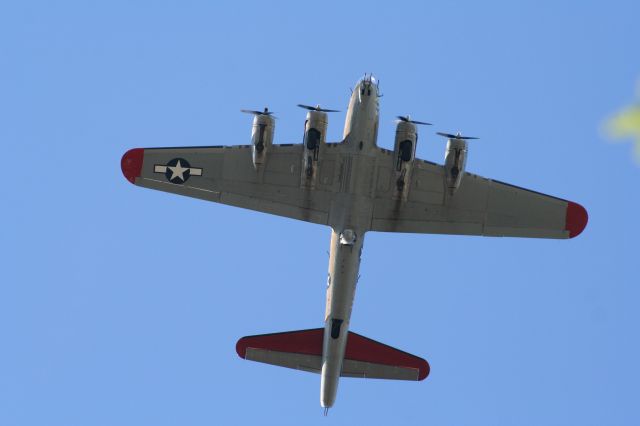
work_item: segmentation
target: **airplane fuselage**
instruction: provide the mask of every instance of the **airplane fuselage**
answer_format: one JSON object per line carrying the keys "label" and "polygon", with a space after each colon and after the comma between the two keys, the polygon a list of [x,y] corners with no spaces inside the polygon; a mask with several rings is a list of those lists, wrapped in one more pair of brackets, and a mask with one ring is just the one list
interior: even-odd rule
{"label": "airplane fuselage", "polygon": [[356,287],[365,232],[368,230],[372,207],[371,178],[376,166],[376,158],[375,154],[378,128],[378,89],[372,76],[360,81],[353,90],[346,117],[343,142],[340,146],[344,159],[342,168],[343,184],[340,193],[334,198],[331,209],[331,225],[332,229],[326,300],[325,325],[321,377],[321,392],[320,401],[322,407],[331,407],[335,400],[344,357],[352,308]]}

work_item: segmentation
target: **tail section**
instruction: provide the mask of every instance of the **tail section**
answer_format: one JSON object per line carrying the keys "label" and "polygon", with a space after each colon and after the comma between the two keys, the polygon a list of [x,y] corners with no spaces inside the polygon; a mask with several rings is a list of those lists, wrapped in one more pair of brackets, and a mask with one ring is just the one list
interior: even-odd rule
{"label": "tail section", "polygon": [[313,372],[320,373],[322,361],[322,349],[324,328],[313,329],[249,336],[241,338],[236,345],[236,351],[241,358],[273,365]]}
{"label": "tail section", "polygon": [[421,358],[368,338],[353,332],[349,332],[345,355],[343,363],[341,376],[346,377],[374,378],[381,379],[408,380],[424,380],[430,372],[430,367],[427,361]]}
{"label": "tail section", "polygon": [[[322,370],[322,347],[324,328],[312,329],[243,337],[236,344],[237,353],[242,358],[263,363],[317,373]],[[430,367],[426,360],[352,332],[349,332],[341,376],[351,377],[403,380],[423,380],[429,375]]]}

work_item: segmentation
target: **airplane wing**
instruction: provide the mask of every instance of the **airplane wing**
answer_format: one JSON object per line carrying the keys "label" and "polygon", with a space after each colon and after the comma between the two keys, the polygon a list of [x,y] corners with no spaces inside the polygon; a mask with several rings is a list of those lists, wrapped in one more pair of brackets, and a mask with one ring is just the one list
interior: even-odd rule
{"label": "airplane wing", "polygon": [[[581,233],[588,221],[587,211],[579,204],[466,172],[460,186],[452,197],[445,188],[444,167],[427,161],[416,159],[412,169],[409,192],[406,201],[398,200],[395,195],[395,185],[392,180],[391,167],[378,167],[377,196],[374,202],[371,230],[389,232],[423,233],[548,238],[564,239],[574,237]],[[378,164],[387,164],[382,160]]]}
{"label": "airplane wing", "polygon": [[303,187],[301,180],[302,145],[271,145],[267,162],[256,171],[253,165],[250,145],[232,146],[169,148],[138,148],[128,151],[122,158],[121,166],[124,175],[132,183],[139,186],[287,217],[320,224],[327,224],[332,183],[322,179],[315,188]]}

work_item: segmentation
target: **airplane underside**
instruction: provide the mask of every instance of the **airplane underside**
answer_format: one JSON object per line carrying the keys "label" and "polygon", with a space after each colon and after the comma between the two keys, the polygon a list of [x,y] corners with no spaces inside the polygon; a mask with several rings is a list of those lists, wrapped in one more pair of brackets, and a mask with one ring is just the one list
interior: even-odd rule
{"label": "airplane underside", "polygon": [[379,90],[375,78],[370,75],[357,82],[350,98],[342,141],[333,144],[326,141],[327,113],[336,111],[299,104],[307,111],[303,144],[273,144],[275,122],[271,111],[242,110],[253,115],[251,145],[153,148],[134,148],[124,154],[120,165],[125,178],[135,185],[328,226],[332,228],[324,328],[242,337],[235,347],[241,358],[321,374],[320,403],[326,410],[334,404],[340,377],[351,377],[423,381],[430,372],[429,364],[423,359],[349,331],[349,327],[365,233],[370,231],[564,239],[577,237],[587,225],[588,214],[580,204],[465,172],[469,136],[439,132],[447,141],[443,165],[415,157],[418,138],[417,126],[430,124],[398,115],[394,149],[388,150],[377,146],[379,114]]}

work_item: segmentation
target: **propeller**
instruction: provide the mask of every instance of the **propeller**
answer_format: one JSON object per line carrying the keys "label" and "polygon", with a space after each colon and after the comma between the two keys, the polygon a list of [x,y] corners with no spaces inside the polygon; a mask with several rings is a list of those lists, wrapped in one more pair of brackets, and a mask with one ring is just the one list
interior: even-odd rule
{"label": "propeller", "polygon": [[405,116],[397,116],[397,119],[403,122],[407,122],[420,125],[432,125],[432,123],[425,122],[413,120],[411,120],[409,115]]}
{"label": "propeller", "polygon": [[479,139],[478,137],[464,136],[459,132],[456,133],[456,135],[450,134],[451,133],[436,132],[438,135],[446,137],[450,139],[469,140],[475,139]]}
{"label": "propeller", "polygon": [[263,111],[251,110],[246,110],[244,109],[240,110],[241,112],[256,115],[265,115],[269,116],[273,114],[273,112],[268,110],[268,109],[266,106]]}
{"label": "propeller", "polygon": [[307,105],[299,104],[296,105],[299,107],[308,110],[312,111],[327,112],[340,112],[339,110],[327,109],[321,108],[320,105],[316,105],[315,107]]}

